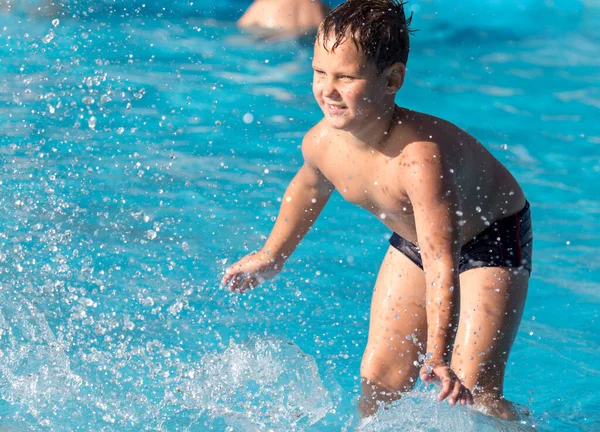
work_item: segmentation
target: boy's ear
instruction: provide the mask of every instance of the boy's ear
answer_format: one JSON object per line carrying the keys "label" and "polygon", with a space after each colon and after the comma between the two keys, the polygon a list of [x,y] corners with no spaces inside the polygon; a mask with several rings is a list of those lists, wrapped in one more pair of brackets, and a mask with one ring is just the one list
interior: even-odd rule
{"label": "boy's ear", "polygon": [[404,79],[406,71],[406,67],[403,63],[397,62],[387,68],[385,72],[387,76],[387,85],[386,94],[394,94],[398,92],[404,83]]}

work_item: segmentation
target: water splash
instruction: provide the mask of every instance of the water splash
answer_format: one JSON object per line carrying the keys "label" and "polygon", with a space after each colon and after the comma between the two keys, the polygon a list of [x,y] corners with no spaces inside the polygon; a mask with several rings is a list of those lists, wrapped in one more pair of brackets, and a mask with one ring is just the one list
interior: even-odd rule
{"label": "water splash", "polygon": [[390,432],[394,431],[417,432],[425,431],[448,432],[458,431],[469,432],[521,432],[535,429],[531,419],[523,415],[519,421],[510,422],[490,417],[470,408],[459,406],[452,407],[446,403],[437,402],[437,391],[423,388],[419,388],[404,396],[401,400],[397,401],[382,409],[373,417],[363,420],[357,430],[361,432]]}
{"label": "water splash", "polygon": [[56,339],[43,316],[34,305],[19,294],[0,286],[0,398],[11,404],[23,407],[43,426],[51,425],[52,412],[61,412],[64,405],[78,395],[83,380],[71,371],[69,359],[65,353],[63,344]]}
{"label": "water splash", "polygon": [[188,408],[205,410],[210,417],[224,419],[227,424],[235,430],[253,431],[274,430],[301,430],[321,420],[334,405],[320,377],[315,360],[304,353],[293,343],[279,339],[251,337],[248,342],[238,344],[232,340],[225,351],[218,353],[209,353],[203,358],[199,367],[189,374],[190,378],[180,389],[181,403]]}

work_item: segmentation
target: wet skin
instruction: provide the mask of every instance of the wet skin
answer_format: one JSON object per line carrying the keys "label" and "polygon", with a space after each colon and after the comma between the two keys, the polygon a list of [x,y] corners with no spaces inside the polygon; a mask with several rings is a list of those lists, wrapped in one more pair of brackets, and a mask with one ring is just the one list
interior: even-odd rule
{"label": "wet skin", "polygon": [[[318,38],[315,44],[313,64],[313,93],[325,117],[305,135],[302,147],[305,162],[286,190],[277,221],[264,247],[228,268],[222,282],[233,290],[241,291],[253,287],[277,273],[316,219],[335,189],[346,199],[369,211],[388,227],[420,247],[425,272],[391,247],[382,266],[374,292],[368,342],[361,368],[363,383],[362,414],[369,415],[376,411],[379,402],[395,399],[411,388],[419,375],[423,381],[441,381],[439,400],[448,399],[451,405],[476,402],[493,415],[504,418],[514,417],[512,407],[503,397],[504,368],[519,324],[527,291],[528,273],[504,268],[472,269],[458,276],[458,260],[461,246],[486,229],[490,223],[516,213],[525,206],[525,198],[516,180],[476,139],[447,121],[396,106],[394,97],[404,82],[405,66],[397,62],[380,73],[349,38],[333,51],[330,39]],[[420,370],[413,365],[419,355],[427,353],[428,360]],[[419,339],[407,344],[407,336],[417,333]]]}

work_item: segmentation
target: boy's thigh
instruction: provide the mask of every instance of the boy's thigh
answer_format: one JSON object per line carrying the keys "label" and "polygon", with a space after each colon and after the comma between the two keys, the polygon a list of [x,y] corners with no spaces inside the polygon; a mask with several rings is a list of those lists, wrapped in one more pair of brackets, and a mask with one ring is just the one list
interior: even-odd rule
{"label": "boy's thigh", "polygon": [[385,381],[388,387],[394,386],[395,382],[404,380],[407,375],[416,375],[418,371],[413,364],[419,353],[425,353],[426,343],[425,277],[422,270],[395,248],[390,247],[382,263],[374,290],[371,305],[368,343],[363,358],[361,373],[364,378],[377,381]]}
{"label": "boy's thigh", "polygon": [[516,336],[521,319],[527,295],[529,276],[528,271],[508,268],[491,267],[468,270],[460,275],[460,319],[452,356],[452,368],[464,381],[468,388],[474,389],[473,386],[495,388],[501,393],[505,368],[512,345]]}

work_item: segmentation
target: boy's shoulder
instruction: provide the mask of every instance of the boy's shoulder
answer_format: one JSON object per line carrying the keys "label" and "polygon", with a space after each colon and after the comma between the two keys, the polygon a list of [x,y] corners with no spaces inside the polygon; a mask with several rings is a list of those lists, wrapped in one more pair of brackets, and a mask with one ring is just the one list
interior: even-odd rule
{"label": "boy's shoulder", "polygon": [[404,110],[402,119],[398,122],[398,126],[394,129],[393,136],[399,143],[402,151],[399,155],[399,160],[410,159],[429,159],[432,157],[438,157],[442,152],[447,156],[456,152],[463,144],[475,140],[468,133],[449,121],[429,114],[408,110]]}
{"label": "boy's shoulder", "polygon": [[324,119],[322,119],[307,132],[304,137],[302,143],[302,152],[305,159],[309,162],[313,162],[317,160],[319,155],[326,149],[328,143],[331,141],[330,136],[330,131]]}

